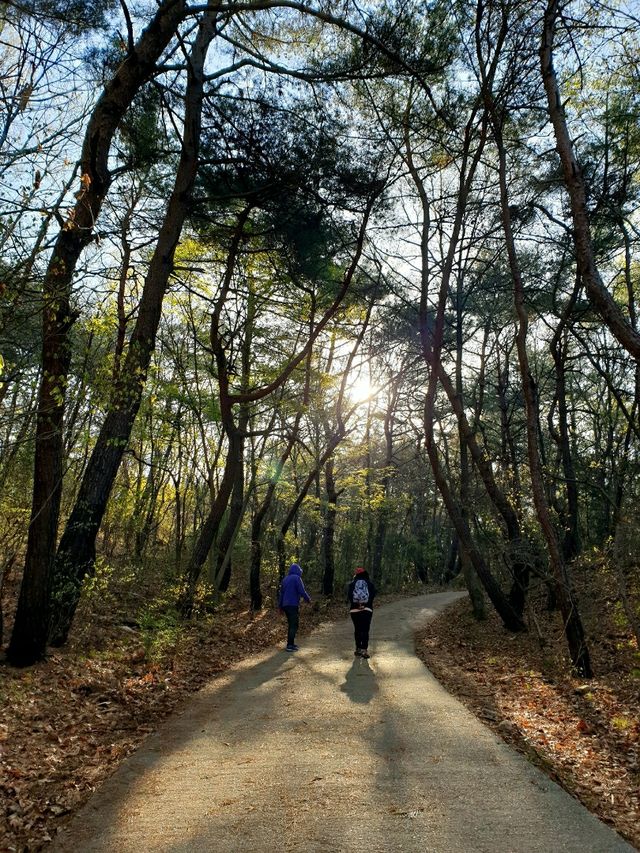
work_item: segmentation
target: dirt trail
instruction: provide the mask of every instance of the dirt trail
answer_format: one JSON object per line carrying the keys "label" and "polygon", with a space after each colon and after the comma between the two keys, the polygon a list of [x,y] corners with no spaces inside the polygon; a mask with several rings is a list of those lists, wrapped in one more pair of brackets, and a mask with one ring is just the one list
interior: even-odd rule
{"label": "dirt trail", "polygon": [[245,661],[198,693],[183,714],[170,720],[103,785],[53,846],[59,853],[95,851],[169,853],[256,851],[260,853],[335,853],[339,851],[447,853],[482,851],[488,853],[604,853],[634,849],[552,782],[500,741],[439,685],[413,653],[413,631],[459,594],[443,593],[396,602],[374,612],[370,662],[354,658],[350,622],[321,627],[292,655],[279,648]]}

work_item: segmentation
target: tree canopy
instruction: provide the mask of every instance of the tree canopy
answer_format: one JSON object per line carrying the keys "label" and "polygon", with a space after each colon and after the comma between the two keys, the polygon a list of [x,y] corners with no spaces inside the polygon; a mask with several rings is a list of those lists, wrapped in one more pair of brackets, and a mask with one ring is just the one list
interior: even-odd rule
{"label": "tree canopy", "polygon": [[[163,596],[185,617],[236,588],[258,609],[271,600],[287,561],[304,562],[310,582],[328,596],[340,594],[355,565],[365,565],[383,590],[463,578],[478,618],[490,601],[509,630],[524,630],[531,585],[543,586],[562,616],[573,666],[586,677],[593,672],[573,580],[585,567],[584,555],[634,535],[639,445],[638,214],[640,21],[631,4],[513,0],[463,2],[246,2],[23,2],[0,3],[0,204],[0,540],[2,582],[17,572],[22,582],[8,652],[14,664],[30,663],[66,640],[87,579],[104,563],[142,586],[150,565],[163,565]],[[625,551],[615,592],[631,625],[638,626],[638,562]]]}

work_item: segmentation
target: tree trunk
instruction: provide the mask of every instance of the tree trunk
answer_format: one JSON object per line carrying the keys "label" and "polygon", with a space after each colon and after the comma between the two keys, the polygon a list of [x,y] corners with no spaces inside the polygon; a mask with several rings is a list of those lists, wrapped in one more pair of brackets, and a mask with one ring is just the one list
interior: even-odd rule
{"label": "tree trunk", "polygon": [[460,549],[458,535],[454,533],[451,538],[447,551],[444,570],[441,574],[441,579],[444,583],[448,583],[458,575],[460,568]]}
{"label": "tree trunk", "polygon": [[440,463],[433,438],[433,433],[431,425],[431,411],[426,407],[425,418],[425,426],[426,446],[435,480],[459,539],[461,549],[464,548],[473,566],[479,577],[488,596],[507,629],[513,631],[520,631],[525,629],[524,623],[500,588],[474,543],[467,524],[454,499],[447,480]]}
{"label": "tree trunk", "polygon": [[395,410],[399,388],[399,380],[391,382],[384,421],[385,450],[384,467],[384,473],[381,481],[382,499],[377,515],[377,520],[370,567],[371,578],[377,578],[380,574],[387,533],[389,517],[389,499],[390,485],[394,466],[393,451],[393,433]]}
{"label": "tree trunk", "polygon": [[174,187],[145,281],[136,321],[112,401],[84,475],[77,499],[64,531],[55,559],[54,576],[54,607],[51,624],[52,641],[56,646],[65,643],[79,599],[82,581],[95,562],[95,541],[121,460],[127,445],[139,407],[161,315],[163,299],[173,267],[174,254],[181,233],[197,171],[204,80],[203,69],[207,51],[214,34],[212,17],[208,14],[202,21],[190,56],[187,85],[183,144]]}
{"label": "tree trunk", "polygon": [[[245,509],[245,497],[244,482],[245,476],[244,453],[244,440],[250,420],[250,410],[247,403],[239,406],[238,433],[243,443],[241,463],[236,472],[227,522],[220,537],[217,548],[216,572],[214,580],[217,591],[226,592],[230,584],[232,567],[232,551]],[[255,295],[250,286],[247,302],[247,314],[244,338],[242,345],[242,371],[241,384],[244,391],[249,387],[251,378],[251,353],[256,310]],[[252,609],[259,610],[263,604],[259,582],[257,588],[251,587],[251,595]]]}
{"label": "tree trunk", "polygon": [[[270,480],[263,500],[253,517],[251,528],[251,536],[250,589],[260,588],[262,550],[261,543],[262,530],[265,518],[270,507],[283,469],[291,453],[297,439],[299,426],[302,415],[301,409],[297,415],[284,450],[281,455]],[[303,396],[304,406],[308,400],[310,360],[311,354],[310,352],[307,365],[305,384],[305,392]]]}
{"label": "tree trunk", "polygon": [[477,621],[484,621],[487,617],[487,612],[486,603],[479,578],[466,551],[462,550],[460,553],[460,559],[462,571],[471,604],[472,614]]}
{"label": "tree trunk", "polygon": [[301,487],[296,498],[282,524],[278,535],[277,548],[279,579],[284,578],[286,556],[285,549],[286,536],[309,489],[316,479],[319,472],[332,455],[338,445],[344,437],[344,429],[340,427],[332,437],[327,447],[315,466],[309,473]]}
{"label": "tree trunk", "polygon": [[439,376],[444,376],[441,359],[444,336],[446,302],[450,291],[450,280],[464,213],[473,177],[486,143],[486,124],[482,122],[479,131],[480,135],[475,152],[471,155],[470,150],[476,116],[475,107],[464,131],[463,148],[455,218],[453,224],[446,258],[442,268],[435,321],[432,325],[428,321],[428,291],[430,274],[429,259],[429,201],[413,162],[409,143],[407,138],[408,164],[420,197],[424,219],[421,237],[422,275],[419,315],[423,355],[430,369],[424,416],[425,444],[435,480],[459,540],[460,548],[465,550],[491,601],[507,629],[516,631],[523,630],[525,626],[520,616],[503,593],[474,543],[468,526],[454,498],[441,464],[433,433],[436,394]]}
{"label": "tree trunk", "polygon": [[190,616],[193,609],[193,602],[196,588],[203,566],[212,547],[216,537],[239,473],[243,468],[244,439],[235,429],[231,434],[227,433],[229,440],[229,445],[222,480],[208,514],[198,533],[197,539],[185,572],[185,586],[181,594],[178,607],[185,616]]}
{"label": "tree trunk", "polygon": [[559,0],[548,0],[543,22],[543,30],[540,51],[541,71],[556,142],[556,148],[560,158],[565,186],[569,196],[572,216],[577,266],[589,300],[611,332],[625,349],[635,358],[636,362],[640,362],[640,335],[627,320],[604,284],[596,262],[587,203],[587,194],[584,176],[574,152],[567,125],[566,116],[559,90],[557,78],[553,64],[553,49],[556,21],[562,5]]}
{"label": "tree trunk", "polygon": [[572,661],[577,672],[585,678],[592,677],[591,663],[578,606],[548,506],[538,444],[539,424],[535,384],[530,371],[526,342],[528,323],[524,287],[517,257],[510,213],[507,182],[506,153],[502,138],[501,118],[494,103],[490,99],[487,104],[494,118],[494,131],[499,160],[499,176],[502,219],[514,290],[514,300],[518,323],[518,331],[516,341],[525,406],[528,455],[532,493],[538,519],[547,544],[550,562],[555,581],[556,593],[564,623],[566,636]]}
{"label": "tree trunk", "polygon": [[[460,409],[464,414],[463,359],[463,346],[462,275],[458,275],[456,291],[456,367],[455,371],[456,393],[456,398],[460,403]],[[486,619],[486,606],[478,575],[474,571],[470,558],[465,549],[460,548],[460,561],[471,604],[472,612],[475,619],[480,621]],[[468,446],[464,436],[460,416],[458,422],[460,453],[460,509],[463,517],[466,522],[469,516],[470,496],[470,478]]]}
{"label": "tree trunk", "polygon": [[557,402],[558,426],[557,432],[550,422],[550,433],[558,445],[563,468],[567,505],[567,509],[558,513],[563,522],[564,532],[562,540],[562,549],[564,561],[571,562],[580,552],[579,515],[579,501],[577,480],[571,450],[565,376],[565,364],[567,341],[561,342],[561,329],[558,329],[551,342],[551,352],[554,360],[556,381],[555,398]]}
{"label": "tree trunk", "polygon": [[[238,431],[242,444],[240,463],[237,467],[230,501],[227,521],[221,533],[217,544],[216,567],[215,577],[217,590],[221,592],[226,592],[229,586],[232,568],[231,551],[236,538],[237,531],[241,523],[244,512],[244,480],[245,476],[244,455],[244,437],[249,419],[248,412],[246,411],[239,416]],[[252,590],[252,609],[260,610],[261,606],[261,595],[256,594],[255,601]]]}
{"label": "tree trunk", "polygon": [[[494,480],[490,463],[478,445],[455,389],[442,364],[441,357],[444,335],[446,301],[450,290],[450,282],[465,210],[474,175],[486,143],[487,119],[482,119],[477,130],[479,135],[475,151],[471,154],[471,144],[476,127],[478,102],[474,106],[464,130],[462,155],[455,216],[449,240],[446,258],[442,268],[435,323],[428,322],[428,293],[430,273],[429,220],[430,203],[414,162],[408,131],[405,136],[407,164],[420,198],[423,217],[421,240],[422,276],[419,315],[421,340],[424,358],[431,370],[425,405],[425,444],[436,482],[459,540],[459,548],[465,550],[485,589],[506,627],[512,630],[521,630],[525,627],[521,617],[503,593],[474,543],[467,523],[454,498],[441,465],[433,437],[433,422],[435,415],[435,400],[438,381],[442,383],[456,415],[462,433],[491,498],[505,520],[510,536],[515,536],[519,530],[517,517]],[[488,79],[483,81],[483,92],[491,84],[496,68],[495,62]],[[506,32],[504,27],[499,40],[504,41]]]}
{"label": "tree trunk", "polygon": [[516,450],[516,446],[512,432],[507,399],[507,391],[509,383],[509,361],[512,348],[512,343],[504,354],[504,365],[501,367],[500,355],[498,351],[497,368],[497,384],[496,389],[498,404],[500,411],[500,419],[502,443],[501,458],[504,468],[511,471],[515,506],[520,507],[519,500],[522,493],[522,487]]}
{"label": "tree trunk", "polygon": [[326,596],[332,596],[334,591],[335,568],[334,553],[335,519],[336,521],[338,495],[335,483],[333,459],[329,459],[325,464],[325,480],[327,504],[322,546],[323,562],[322,593]]}
{"label": "tree trunk", "polygon": [[59,232],[43,282],[43,320],[42,375],[38,398],[32,507],[23,580],[10,644],[7,653],[9,661],[17,665],[27,665],[43,657],[49,633],[51,579],[57,534],[63,474],[63,424],[66,386],[71,355],[69,333],[75,319],[70,306],[72,281],[77,262],[84,248],[93,238],[93,230],[111,181],[108,163],[113,136],[132,100],[141,87],[154,73],[157,61],[175,33],[186,6],[185,0],[168,0],[161,5],[149,26],[106,86],[94,109],[85,135],[81,157],[81,183],[76,203]]}

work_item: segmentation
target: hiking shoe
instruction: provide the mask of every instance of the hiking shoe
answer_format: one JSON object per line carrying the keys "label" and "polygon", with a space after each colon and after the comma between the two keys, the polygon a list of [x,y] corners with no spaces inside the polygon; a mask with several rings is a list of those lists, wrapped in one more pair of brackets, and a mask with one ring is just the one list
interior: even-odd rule
{"label": "hiking shoe", "polygon": [[354,652],[354,656],[361,656],[362,652],[360,649],[356,649]]}
{"label": "hiking shoe", "polygon": [[286,647],[286,651],[290,652],[294,652],[298,650],[299,648],[297,645],[293,644],[288,644]]}
{"label": "hiking shoe", "polygon": [[371,657],[370,656],[367,650],[361,650],[359,654],[361,655],[359,656],[365,659],[369,659]]}

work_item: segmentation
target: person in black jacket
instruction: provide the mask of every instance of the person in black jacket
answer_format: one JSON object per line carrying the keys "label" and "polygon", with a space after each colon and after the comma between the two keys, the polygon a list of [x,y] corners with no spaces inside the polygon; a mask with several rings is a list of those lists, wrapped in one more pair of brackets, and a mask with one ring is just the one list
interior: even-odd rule
{"label": "person in black jacket", "polygon": [[368,648],[370,627],[372,618],[372,606],[376,593],[376,589],[364,568],[358,567],[355,571],[354,577],[349,585],[347,598],[350,609],[350,613],[354,626],[354,635],[356,648],[354,654],[363,658],[369,658]]}

